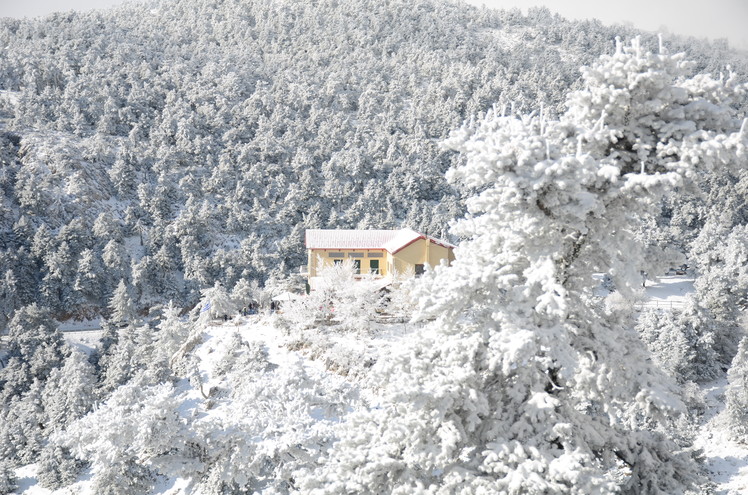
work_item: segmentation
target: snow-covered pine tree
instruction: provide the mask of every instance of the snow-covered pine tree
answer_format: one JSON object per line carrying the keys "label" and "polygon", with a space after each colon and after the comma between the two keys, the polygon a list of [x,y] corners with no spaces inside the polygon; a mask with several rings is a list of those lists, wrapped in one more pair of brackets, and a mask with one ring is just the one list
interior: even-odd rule
{"label": "snow-covered pine tree", "polygon": [[631,233],[639,216],[695,169],[727,166],[745,155],[746,138],[730,102],[740,88],[734,80],[715,80],[705,75],[690,76],[683,56],[645,53],[637,41],[583,70],[584,89],[570,95],[567,112],[557,121],[540,116],[504,117],[495,111],[453,133],[447,145],[466,154],[467,162],[449,171],[449,179],[475,191],[467,203],[468,215],[453,226],[453,233],[467,239],[458,247],[454,264],[426,281],[420,303],[422,315],[437,318],[430,328],[414,336],[409,347],[379,367],[385,392],[378,406],[349,416],[322,469],[298,477],[299,484],[310,493],[614,493],[682,493],[698,481],[695,463],[664,436],[646,429],[646,423],[677,413],[683,406],[674,396],[675,386],[649,361],[628,314],[608,313],[591,299],[595,272],[610,273],[620,291],[631,292],[640,282],[638,271],[645,261]]}
{"label": "snow-covered pine tree", "polygon": [[13,312],[20,301],[16,291],[17,283],[14,272],[8,268],[4,274],[0,275],[0,329],[3,329],[10,318]]}
{"label": "snow-covered pine tree", "polygon": [[668,374],[680,381],[693,380],[695,371],[693,364],[695,350],[693,346],[694,342],[689,342],[679,319],[672,311],[663,311],[654,308],[643,311],[639,318],[636,327],[642,340],[652,354],[658,366]]}
{"label": "snow-covered pine tree", "polygon": [[86,303],[91,303],[98,305],[105,301],[102,296],[106,293],[105,279],[102,264],[99,258],[93,250],[89,249],[84,249],[81,253],[78,263],[77,272],[75,276],[74,289],[78,294],[80,299],[78,304],[86,305]]}
{"label": "snow-covered pine tree", "polygon": [[[187,320],[179,316],[180,309],[170,302],[164,310],[156,330],[152,336],[154,340],[150,354],[144,365],[147,369],[150,383],[158,383],[162,381],[171,373],[179,374],[183,370],[179,367],[177,362],[172,363],[172,358],[184,343],[190,332],[190,326]],[[145,336],[141,333],[141,339]]]}
{"label": "snow-covered pine tree", "polygon": [[220,282],[216,282],[213,287],[201,290],[201,298],[196,308],[198,316],[207,315],[211,318],[220,318],[234,316],[237,311],[237,306],[231,298],[229,294]]}
{"label": "snow-covered pine tree", "polygon": [[730,368],[728,372],[728,378],[729,384],[726,393],[726,405],[724,413],[730,436],[736,441],[743,443],[748,443],[748,337],[744,337],[739,344],[738,351],[733,360]]}
{"label": "snow-covered pine tree", "polygon": [[48,443],[42,450],[37,463],[37,471],[36,475],[41,486],[51,490],[55,490],[71,484],[76,481],[85,463],[75,458],[67,448],[59,446],[54,443]]}
{"label": "snow-covered pine tree", "polygon": [[10,495],[17,487],[17,478],[15,472],[15,470],[9,462],[2,460],[0,463],[0,495]]}
{"label": "snow-covered pine tree", "polygon": [[73,348],[62,367],[52,370],[46,384],[42,398],[45,413],[50,421],[47,427],[50,431],[59,431],[75,420],[83,416],[91,410],[96,398],[95,394],[96,380],[95,369],[89,362],[86,354],[79,350]]}
{"label": "snow-covered pine tree", "polygon": [[61,334],[55,327],[52,319],[47,309],[33,304],[21,308],[16,311],[8,326],[9,332],[9,341],[7,349],[7,365],[0,369],[0,402],[7,403],[12,397],[17,397],[26,392],[35,380],[44,383],[52,371],[63,364],[67,350]]}
{"label": "snow-covered pine tree", "polygon": [[714,379],[722,372],[721,358],[715,347],[718,333],[722,330],[716,323],[709,310],[703,307],[698,297],[691,296],[686,299],[685,307],[677,313],[654,310],[642,314],[637,323],[637,329],[643,341],[653,355],[659,367],[682,383],[689,381],[702,383]]}
{"label": "snow-covered pine tree", "polygon": [[125,324],[132,323],[135,319],[137,315],[135,306],[127,286],[122,278],[109,301],[110,316],[109,320],[116,324]]}
{"label": "snow-covered pine tree", "polygon": [[99,360],[100,373],[99,392],[104,398],[120,386],[125,384],[143,370],[136,356],[139,351],[137,341],[138,327],[132,324],[116,329],[116,342],[111,345]]}

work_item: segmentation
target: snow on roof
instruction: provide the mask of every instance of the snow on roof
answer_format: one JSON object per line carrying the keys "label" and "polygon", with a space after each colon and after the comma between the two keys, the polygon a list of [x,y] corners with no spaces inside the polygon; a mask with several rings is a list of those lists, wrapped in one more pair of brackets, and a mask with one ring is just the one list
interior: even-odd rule
{"label": "snow on roof", "polygon": [[427,237],[410,229],[402,229],[404,230],[397,231],[395,236],[383,245],[384,249],[391,253],[394,253],[415,241]]}
{"label": "snow on roof", "polygon": [[421,234],[411,229],[391,230],[342,230],[308,229],[306,233],[306,249],[384,249],[391,253],[395,253],[418,239],[425,239],[447,248],[455,248],[452,244]]}

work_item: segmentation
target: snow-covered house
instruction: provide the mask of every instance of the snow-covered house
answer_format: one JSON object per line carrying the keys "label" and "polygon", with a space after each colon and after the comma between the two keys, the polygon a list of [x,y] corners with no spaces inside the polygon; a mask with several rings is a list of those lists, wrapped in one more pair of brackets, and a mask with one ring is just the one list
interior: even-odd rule
{"label": "snow-covered house", "polygon": [[391,276],[395,273],[404,274],[411,273],[417,275],[422,273],[426,264],[433,266],[438,265],[443,260],[450,264],[454,257],[453,250],[455,246],[445,241],[422,234],[410,229],[392,230],[333,230],[311,229],[306,231],[305,242],[308,254],[307,271],[310,282],[323,266],[341,263],[346,259],[352,259],[355,271],[360,274],[372,274],[383,277]]}

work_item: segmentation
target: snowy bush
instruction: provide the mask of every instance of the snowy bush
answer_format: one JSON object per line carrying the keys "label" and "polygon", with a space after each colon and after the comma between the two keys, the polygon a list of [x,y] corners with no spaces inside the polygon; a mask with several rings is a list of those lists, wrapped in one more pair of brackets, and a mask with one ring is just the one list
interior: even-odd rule
{"label": "snowy bush", "polygon": [[[370,322],[377,310],[383,306],[383,295],[380,291],[382,284],[380,280],[368,275],[356,276],[352,259],[346,259],[343,263],[322,268],[319,272],[318,281],[314,289],[309,295],[282,303],[282,318],[296,328],[312,327],[320,324],[333,325],[343,331],[368,332],[370,328]],[[320,259],[319,265],[324,265]]]}
{"label": "snowy bush", "polygon": [[204,469],[199,486],[208,493],[290,493],[294,484],[294,473],[303,467],[313,469],[332,438],[337,423],[353,402],[345,385],[331,377],[326,382],[313,380],[304,369],[302,362],[296,362],[258,373],[239,367],[227,376],[232,392],[230,397],[216,405],[217,414],[195,421],[191,426],[198,440],[204,447]]}
{"label": "snowy bush", "polygon": [[161,463],[179,462],[172,455],[178,453],[185,445],[183,422],[177,411],[179,403],[174,394],[174,389],[169,383],[149,387],[136,381],[118,387],[101,407],[73,423],[54,439],[57,444],[70,450],[75,457],[90,463],[95,493],[143,494],[152,487],[153,475],[151,466],[156,467]]}
{"label": "snowy bush", "polygon": [[0,495],[10,495],[17,487],[17,479],[12,464],[4,460],[0,460]]}
{"label": "snowy bush", "polygon": [[262,343],[254,342],[248,342],[242,338],[239,332],[236,331],[231,334],[230,340],[224,348],[225,354],[223,358],[217,363],[213,371],[218,375],[225,375],[230,372],[254,374],[266,370],[269,365],[267,351]]}

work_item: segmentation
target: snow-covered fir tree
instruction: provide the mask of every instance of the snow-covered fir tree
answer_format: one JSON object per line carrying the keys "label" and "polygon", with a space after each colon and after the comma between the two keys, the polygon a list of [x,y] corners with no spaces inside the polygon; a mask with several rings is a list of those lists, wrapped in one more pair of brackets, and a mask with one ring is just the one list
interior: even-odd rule
{"label": "snow-covered fir tree", "polygon": [[110,321],[116,324],[125,324],[132,323],[135,319],[137,315],[136,308],[134,304],[128,287],[123,279],[121,279],[109,302],[110,317]]}
{"label": "snow-covered fir tree", "polygon": [[17,478],[14,470],[11,464],[4,460],[0,462],[0,495],[8,495],[14,492],[17,487]]}
{"label": "snow-covered fir tree", "polygon": [[729,384],[726,391],[726,406],[723,413],[730,436],[735,440],[741,443],[748,443],[748,337],[744,337],[741,341],[728,373],[728,378]]}
{"label": "snow-covered fir tree", "polygon": [[222,318],[234,316],[238,310],[237,306],[229,294],[220,282],[216,282],[212,288],[205,289],[201,290],[201,300],[195,308],[200,316],[206,316],[210,318]]}

